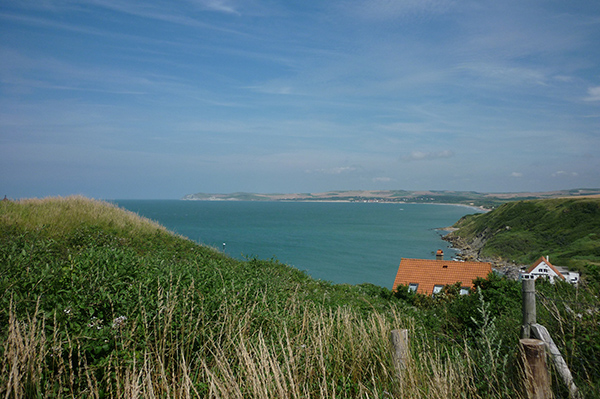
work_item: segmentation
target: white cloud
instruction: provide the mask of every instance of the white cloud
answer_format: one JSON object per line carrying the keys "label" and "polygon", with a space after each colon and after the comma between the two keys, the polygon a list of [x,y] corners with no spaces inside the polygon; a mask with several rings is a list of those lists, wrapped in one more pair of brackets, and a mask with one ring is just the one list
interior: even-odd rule
{"label": "white cloud", "polygon": [[323,169],[307,170],[305,171],[308,173],[321,173],[326,174],[335,175],[352,172],[358,170],[358,168],[353,166],[346,166],[344,167],[336,167]]}
{"label": "white cloud", "polygon": [[578,176],[578,173],[574,172],[570,172],[564,171],[561,170],[556,172],[551,175],[553,177],[565,177],[569,176],[570,177],[574,177]]}
{"label": "white cloud", "polygon": [[512,172],[511,175],[511,177],[519,178],[523,177],[523,173],[519,172]]}
{"label": "white cloud", "polygon": [[283,85],[279,85],[273,82],[269,82],[261,85],[247,86],[243,87],[260,93],[269,94],[284,95],[297,94],[291,86]]}
{"label": "white cloud", "polygon": [[525,67],[517,67],[509,65],[485,63],[466,63],[457,67],[457,70],[469,72],[491,82],[498,82],[506,84],[519,84],[517,85],[528,84],[545,85],[548,79],[544,71],[540,69],[536,69]]}
{"label": "white cloud", "polygon": [[597,87],[592,87],[588,88],[588,97],[585,98],[586,101],[600,101],[600,86],[595,86]]}
{"label": "white cloud", "polygon": [[454,156],[453,152],[449,150],[445,150],[437,152],[430,152],[414,151],[407,155],[402,158],[407,161],[422,160],[430,160],[444,158],[449,158]]}
{"label": "white cloud", "polygon": [[203,7],[209,10],[227,13],[234,14],[239,14],[236,8],[231,4],[233,2],[226,0],[200,0],[196,2]]}

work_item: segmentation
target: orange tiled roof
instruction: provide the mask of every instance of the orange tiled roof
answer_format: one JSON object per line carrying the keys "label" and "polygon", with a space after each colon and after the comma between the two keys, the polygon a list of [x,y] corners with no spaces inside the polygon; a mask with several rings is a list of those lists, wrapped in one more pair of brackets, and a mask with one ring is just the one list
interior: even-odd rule
{"label": "orange tiled roof", "polygon": [[418,283],[417,292],[421,294],[431,294],[435,285],[446,285],[460,282],[463,287],[473,288],[472,281],[478,277],[485,278],[492,271],[490,263],[484,262],[464,262],[448,260],[440,260],[412,259],[402,258],[397,273],[393,286],[394,291],[398,285],[403,285],[407,286],[412,283]]}
{"label": "orange tiled roof", "polygon": [[542,256],[535,263],[531,265],[527,271],[527,273],[531,273],[539,264],[543,262],[547,264],[561,279],[566,280],[564,276],[561,272],[557,270],[555,266],[550,263],[548,259],[547,259]]}

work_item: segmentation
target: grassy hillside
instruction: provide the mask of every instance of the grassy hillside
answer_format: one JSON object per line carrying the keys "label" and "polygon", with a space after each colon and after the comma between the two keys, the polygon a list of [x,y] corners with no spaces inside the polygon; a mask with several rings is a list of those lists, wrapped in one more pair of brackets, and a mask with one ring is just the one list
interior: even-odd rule
{"label": "grassy hillside", "polygon": [[483,257],[500,257],[523,264],[531,263],[541,256],[549,256],[553,264],[573,267],[585,271],[588,265],[600,265],[600,198],[583,198],[581,199],[555,199],[522,201],[505,204],[487,214],[470,215],[463,218],[454,225],[460,229],[451,234],[449,238],[457,238],[463,246],[467,245],[478,250]]}
{"label": "grassy hillside", "polygon": [[[500,398],[519,397],[521,388],[515,363],[519,327],[520,293],[517,283],[497,278],[479,281],[480,292],[463,298],[450,290],[438,297],[394,297],[389,290],[371,285],[336,285],[312,279],[304,273],[275,261],[253,259],[239,261],[173,234],[157,224],[109,204],[76,197],[0,203],[0,397],[174,397],[213,397],[304,398],[315,397]],[[600,385],[598,348],[597,313],[584,311],[598,307],[597,303],[574,308],[585,316],[578,318],[561,307],[539,314],[569,356],[578,384],[591,393]],[[403,371],[396,369],[391,357],[390,330],[408,328],[411,348]],[[540,292],[551,298],[593,298],[593,293],[574,293],[570,287],[542,287]],[[563,323],[573,323],[587,338],[576,341],[570,330],[562,328]],[[565,390],[556,382],[555,391]]]}

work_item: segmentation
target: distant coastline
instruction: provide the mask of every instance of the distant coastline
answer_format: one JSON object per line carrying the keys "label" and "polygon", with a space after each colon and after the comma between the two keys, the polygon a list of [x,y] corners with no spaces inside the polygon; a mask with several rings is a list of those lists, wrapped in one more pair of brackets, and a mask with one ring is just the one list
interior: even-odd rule
{"label": "distant coastline", "polygon": [[418,191],[396,190],[360,190],[332,191],[317,193],[303,193],[269,194],[239,192],[227,194],[199,193],[185,195],[181,200],[204,201],[291,201],[314,202],[365,202],[382,203],[456,205],[468,207],[484,212],[489,211],[507,202],[523,200],[558,198],[577,198],[593,196],[600,196],[600,189],[573,189],[544,192],[496,193],[485,193],[469,191],[430,190]]}

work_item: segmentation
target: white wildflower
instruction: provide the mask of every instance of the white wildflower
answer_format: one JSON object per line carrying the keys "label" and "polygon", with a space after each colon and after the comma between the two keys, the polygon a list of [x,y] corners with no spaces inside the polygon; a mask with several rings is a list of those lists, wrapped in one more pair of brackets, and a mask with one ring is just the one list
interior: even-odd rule
{"label": "white wildflower", "polygon": [[94,316],[90,321],[87,326],[90,328],[95,328],[99,331],[102,327],[103,320],[98,318]]}
{"label": "white wildflower", "polygon": [[116,318],[115,318],[112,323],[112,327],[113,329],[120,328],[126,323],[127,319],[127,317],[125,316],[120,316]]}

